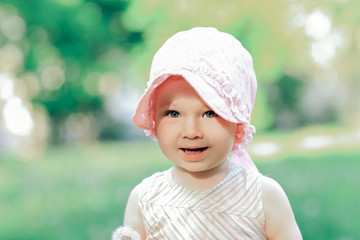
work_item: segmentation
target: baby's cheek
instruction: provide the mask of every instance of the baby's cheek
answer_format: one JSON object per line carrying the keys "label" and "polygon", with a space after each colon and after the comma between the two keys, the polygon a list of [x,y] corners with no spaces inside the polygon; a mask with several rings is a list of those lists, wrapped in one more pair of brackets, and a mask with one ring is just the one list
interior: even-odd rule
{"label": "baby's cheek", "polygon": [[175,133],[175,127],[173,121],[163,118],[156,126],[156,134],[159,140],[162,139],[168,140],[169,141]]}

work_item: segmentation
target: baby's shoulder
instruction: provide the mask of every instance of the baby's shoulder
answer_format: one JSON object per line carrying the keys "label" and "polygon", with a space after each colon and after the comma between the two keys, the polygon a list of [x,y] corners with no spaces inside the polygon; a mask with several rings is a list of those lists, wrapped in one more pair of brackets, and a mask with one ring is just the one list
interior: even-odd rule
{"label": "baby's shoulder", "polygon": [[262,196],[265,214],[267,216],[278,215],[283,212],[285,216],[288,212],[291,212],[291,209],[289,201],[285,192],[279,183],[273,179],[269,177],[263,176],[262,179]]}
{"label": "baby's shoulder", "polygon": [[148,193],[155,193],[161,191],[169,182],[171,178],[171,169],[166,170],[161,172],[157,172],[146,178],[142,180],[142,181],[137,187],[139,190],[139,194],[140,198]]}
{"label": "baby's shoulder", "polygon": [[287,196],[286,195],[280,184],[275,180],[271,178],[266,176],[262,176],[261,179],[263,196],[264,200],[271,200],[275,198],[281,198],[285,196]]}
{"label": "baby's shoulder", "polygon": [[139,184],[143,186],[149,187],[155,184],[161,183],[168,180],[171,175],[170,169],[160,172],[153,173],[152,175],[142,180],[143,181]]}

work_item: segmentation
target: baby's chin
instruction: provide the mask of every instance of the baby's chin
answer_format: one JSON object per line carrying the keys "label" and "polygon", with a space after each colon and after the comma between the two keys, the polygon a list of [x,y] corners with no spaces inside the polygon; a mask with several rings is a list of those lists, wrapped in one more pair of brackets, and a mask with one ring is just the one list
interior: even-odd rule
{"label": "baby's chin", "polygon": [[185,164],[178,166],[180,165],[176,165],[174,166],[182,171],[192,174],[196,174],[197,178],[207,177],[210,175],[212,175],[217,172],[220,172],[227,168],[223,168],[228,161],[226,159],[222,162],[214,164],[210,164],[200,160],[201,161],[196,161],[188,162]]}

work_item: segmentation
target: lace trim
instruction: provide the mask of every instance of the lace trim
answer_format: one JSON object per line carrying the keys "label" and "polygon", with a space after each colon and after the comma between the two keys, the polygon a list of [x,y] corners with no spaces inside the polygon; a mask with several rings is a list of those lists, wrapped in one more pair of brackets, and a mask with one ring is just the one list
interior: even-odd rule
{"label": "lace trim", "polygon": [[139,234],[135,231],[129,227],[124,227],[122,226],[118,228],[113,232],[111,240],[139,240],[141,239]]}

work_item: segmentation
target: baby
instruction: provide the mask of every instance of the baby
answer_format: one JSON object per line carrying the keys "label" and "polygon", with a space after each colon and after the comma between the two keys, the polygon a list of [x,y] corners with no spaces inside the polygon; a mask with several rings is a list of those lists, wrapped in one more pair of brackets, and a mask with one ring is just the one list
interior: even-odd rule
{"label": "baby", "polygon": [[164,155],[173,163],[173,167],[163,172],[157,173],[145,179],[135,187],[129,197],[124,219],[124,226],[117,229],[113,234],[113,239],[187,239],[302,239],[290,205],[286,195],[277,182],[260,174],[244,148],[251,140],[255,129],[250,123],[251,113],[255,101],[257,85],[251,56],[241,43],[232,36],[212,28],[194,28],[187,31],[177,33],[165,42],[155,55],[152,63],[148,87],[139,102],[133,118],[134,125],[143,129],[152,137],[157,140]]}

